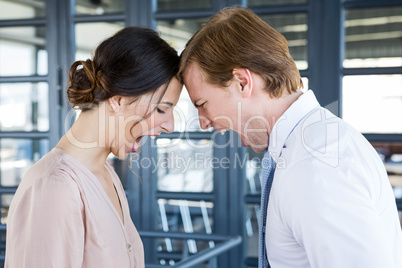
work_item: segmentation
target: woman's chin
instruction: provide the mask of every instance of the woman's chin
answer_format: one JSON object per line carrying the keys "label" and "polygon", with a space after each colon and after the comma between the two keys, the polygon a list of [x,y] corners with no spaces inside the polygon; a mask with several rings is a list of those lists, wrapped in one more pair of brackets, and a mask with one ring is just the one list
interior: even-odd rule
{"label": "woman's chin", "polygon": [[116,151],[112,150],[112,154],[116,157],[121,160],[123,160],[132,152],[132,148],[130,148],[126,146],[120,148]]}

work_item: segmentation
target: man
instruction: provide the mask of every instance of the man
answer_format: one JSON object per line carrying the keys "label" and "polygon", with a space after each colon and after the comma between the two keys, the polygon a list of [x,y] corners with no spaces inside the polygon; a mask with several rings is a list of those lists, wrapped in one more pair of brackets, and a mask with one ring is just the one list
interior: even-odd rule
{"label": "man", "polygon": [[213,126],[217,131],[234,130],[241,138],[243,146],[251,146],[257,153],[267,150],[263,162],[262,206],[261,210],[259,267],[267,267],[268,263],[273,267],[314,267],[331,268],[382,267],[393,268],[402,267],[402,235],[394,195],[382,162],[374,149],[360,133],[319,105],[312,91],[302,92],[301,78],[294,62],[290,55],[285,38],[269,26],[250,10],[239,8],[224,9],[209,19],[187,44],[181,56],[181,65],[179,73],[199,114],[201,127],[205,129]]}

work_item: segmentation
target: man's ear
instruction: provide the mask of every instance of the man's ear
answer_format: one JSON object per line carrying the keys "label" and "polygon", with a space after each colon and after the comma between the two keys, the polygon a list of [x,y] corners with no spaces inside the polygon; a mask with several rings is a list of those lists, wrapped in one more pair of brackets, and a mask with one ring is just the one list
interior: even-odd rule
{"label": "man's ear", "polygon": [[119,113],[121,109],[122,103],[122,97],[120,96],[114,96],[108,99],[108,100],[110,108],[111,111],[115,113]]}
{"label": "man's ear", "polygon": [[251,96],[253,89],[253,78],[251,73],[249,69],[243,68],[234,68],[232,74],[233,72],[233,77],[235,82],[239,84],[239,89],[242,96],[242,97],[247,98]]}

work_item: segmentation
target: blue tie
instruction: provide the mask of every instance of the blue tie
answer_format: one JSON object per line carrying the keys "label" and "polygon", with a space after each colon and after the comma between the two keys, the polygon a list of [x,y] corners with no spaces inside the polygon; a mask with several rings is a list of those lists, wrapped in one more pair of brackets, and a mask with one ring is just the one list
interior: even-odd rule
{"label": "blue tie", "polygon": [[273,180],[276,164],[275,162],[269,153],[269,151],[267,151],[264,156],[262,162],[262,169],[261,176],[262,180],[261,187],[261,203],[260,207],[261,213],[260,212],[259,235],[259,262],[258,268],[264,268],[268,267],[268,262],[266,252],[265,241],[266,221],[267,211],[269,196]]}

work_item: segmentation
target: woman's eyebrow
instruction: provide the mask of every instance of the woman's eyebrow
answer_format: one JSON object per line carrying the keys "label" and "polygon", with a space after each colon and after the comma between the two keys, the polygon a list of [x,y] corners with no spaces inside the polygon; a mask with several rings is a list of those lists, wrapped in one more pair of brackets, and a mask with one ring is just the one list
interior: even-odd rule
{"label": "woman's eyebrow", "polygon": [[162,102],[161,103],[161,104],[165,104],[171,107],[175,106],[172,104],[174,103],[164,101]]}

